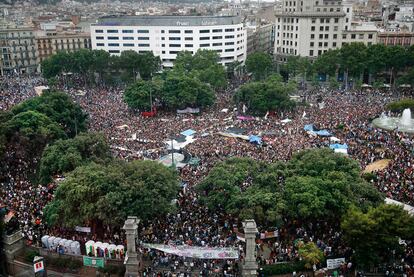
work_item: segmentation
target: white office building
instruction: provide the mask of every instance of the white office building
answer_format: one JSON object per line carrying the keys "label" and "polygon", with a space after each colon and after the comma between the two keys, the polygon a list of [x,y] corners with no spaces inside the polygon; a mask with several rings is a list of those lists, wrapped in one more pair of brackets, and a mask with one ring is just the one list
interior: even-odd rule
{"label": "white office building", "polygon": [[246,31],[240,17],[234,16],[224,16],[220,17],[214,16],[124,16],[120,17],[106,17],[98,19],[97,23],[91,25],[91,37],[92,49],[101,49],[118,56],[122,51],[129,50],[134,50],[140,53],[151,51],[157,56],[161,58],[163,67],[168,68],[172,66],[178,52],[186,50],[194,53],[199,49],[208,49],[218,51],[223,65],[236,61],[244,62],[246,58],[247,42]]}
{"label": "white office building", "polygon": [[278,60],[285,61],[289,55],[298,55],[311,58],[316,57],[333,48],[339,48],[342,44],[342,32],[350,26],[352,14],[352,6],[348,5],[344,5],[342,0],[284,0],[281,11],[276,14],[276,22],[275,55]]}

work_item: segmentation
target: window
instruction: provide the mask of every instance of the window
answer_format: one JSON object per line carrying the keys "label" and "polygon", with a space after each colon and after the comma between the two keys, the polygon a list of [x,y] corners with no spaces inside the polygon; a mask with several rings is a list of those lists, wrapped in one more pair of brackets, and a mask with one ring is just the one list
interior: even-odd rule
{"label": "window", "polygon": [[133,33],[133,30],[122,30],[122,33]]}
{"label": "window", "polygon": [[337,39],[337,34],[334,34],[333,37],[333,39]]}
{"label": "window", "polygon": [[368,39],[372,39],[373,38],[373,34],[368,34]]}
{"label": "window", "polygon": [[311,26],[311,31],[315,31],[315,26]]}
{"label": "window", "polygon": [[178,54],[179,51],[169,51],[170,54]]}
{"label": "window", "polygon": [[334,31],[338,31],[338,26],[334,26]]}
{"label": "window", "polygon": [[327,39],[329,38],[329,34],[325,34],[324,38]]}
{"label": "window", "polygon": [[161,30],[161,33],[165,33],[165,30]]}
{"label": "window", "polygon": [[209,37],[200,37],[200,40],[209,40],[211,38]]}
{"label": "window", "polygon": [[212,32],[215,33],[222,32],[222,29],[213,29]]}
{"label": "window", "polygon": [[185,44],[185,47],[193,47],[193,44]]}
{"label": "window", "polygon": [[356,34],[351,34],[351,39],[355,39],[356,38]]}
{"label": "window", "polygon": [[329,26],[325,26],[325,31],[329,31]]}
{"label": "window", "polygon": [[319,39],[323,39],[323,34],[319,34]]}
{"label": "window", "polygon": [[222,46],[222,43],[213,43],[212,46]]}
{"label": "window", "polygon": [[315,35],[313,34],[311,34],[311,39],[314,39]]}
{"label": "window", "polygon": [[234,28],[230,28],[232,29],[225,29],[225,32],[234,32]]}
{"label": "window", "polygon": [[113,47],[118,47],[119,45],[119,43],[108,43],[108,46]]}
{"label": "window", "polygon": [[109,35],[108,40],[119,40],[119,37],[111,36],[110,37]]}
{"label": "window", "polygon": [[234,45],[234,42],[226,42],[225,45]]}
{"label": "window", "polygon": [[332,47],[336,47],[337,45],[337,43],[335,42],[333,42]]}
{"label": "window", "polygon": [[222,36],[213,36],[213,38],[212,36],[213,40],[218,39],[222,39]]}
{"label": "window", "polygon": [[123,46],[126,47],[132,47],[135,45],[132,43],[124,43]]}
{"label": "window", "polygon": [[105,44],[103,43],[97,43],[96,46],[105,46]]}
{"label": "window", "polygon": [[165,47],[165,44],[160,45],[163,47]]}
{"label": "window", "polygon": [[123,37],[123,40],[134,40],[134,38],[132,37]]}
{"label": "window", "polygon": [[[149,30],[137,30],[137,33],[149,33]],[[162,33],[164,33],[163,30]]]}
{"label": "window", "polygon": [[[151,45],[149,44],[138,44],[138,47],[148,47]],[[164,46],[165,46],[165,45],[164,44]]]}
{"label": "window", "polygon": [[193,30],[185,30],[185,33],[188,34],[193,33]]}
{"label": "window", "polygon": [[343,39],[346,39],[347,37],[346,33],[345,35],[344,33],[342,36]]}
{"label": "window", "polygon": [[180,44],[169,44],[169,47],[176,47],[174,48],[178,47],[182,47],[181,46]]}
{"label": "window", "polygon": [[309,56],[313,56],[314,51],[312,50],[309,51]]}
{"label": "window", "polygon": [[208,43],[204,44],[200,44],[200,47],[208,47],[211,45]]}
{"label": "window", "polygon": [[118,30],[107,30],[107,33],[118,33]]}
{"label": "window", "polygon": [[310,47],[314,47],[314,42],[310,42]]}
{"label": "window", "polygon": [[312,23],[316,23],[316,19],[314,18],[312,18]]}
{"label": "window", "polygon": [[170,37],[169,40],[175,40],[176,41],[181,40],[181,37]]}
{"label": "window", "polygon": [[323,31],[324,29],[324,27],[322,26],[320,26],[320,31]]}
{"label": "window", "polygon": [[364,34],[359,34],[359,39],[364,39]]}
{"label": "window", "polygon": [[95,33],[103,33],[103,30],[95,30]]}
{"label": "window", "polygon": [[102,36],[97,36],[96,39],[99,40],[103,40],[105,38]]}
{"label": "window", "polygon": [[120,53],[120,50],[110,50],[107,52],[112,53]]}
{"label": "window", "polygon": [[339,18],[335,18],[334,21],[335,23],[339,23]]}
{"label": "window", "polygon": [[179,30],[169,30],[170,35],[171,33],[178,34],[182,32]]}
{"label": "window", "polygon": [[228,35],[224,37],[227,39],[234,38],[234,35]]}
{"label": "window", "polygon": [[320,21],[320,23],[324,23],[325,21],[325,19],[321,18]]}
{"label": "window", "polygon": [[185,40],[189,41],[188,40],[192,41],[194,39],[191,37],[185,37]]}
{"label": "window", "polygon": [[210,30],[200,30],[199,33],[210,33]]}
{"label": "window", "polygon": [[322,47],[322,42],[319,42],[318,46],[319,44],[319,47]]}
{"label": "window", "polygon": [[138,40],[149,40],[149,37],[138,37]]}
{"label": "window", "polygon": [[162,53],[163,54],[167,53],[163,50]]}
{"label": "window", "polygon": [[319,57],[322,53],[322,50],[318,50],[318,55]]}
{"label": "window", "polygon": [[324,47],[328,47],[328,42],[324,42]]}
{"label": "window", "polygon": [[234,51],[233,47],[232,49],[225,49],[225,52],[234,52]]}

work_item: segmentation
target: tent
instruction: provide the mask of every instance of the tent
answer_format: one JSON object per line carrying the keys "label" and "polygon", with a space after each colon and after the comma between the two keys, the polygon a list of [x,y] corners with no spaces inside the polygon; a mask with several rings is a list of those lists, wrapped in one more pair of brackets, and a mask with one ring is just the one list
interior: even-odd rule
{"label": "tent", "polygon": [[304,130],[307,131],[314,131],[315,129],[314,125],[312,124],[308,124],[304,126]]}
{"label": "tent", "polygon": [[334,150],[337,149],[348,149],[348,145],[346,144],[341,144],[335,143],[337,144],[330,144],[329,147],[330,148]]}
{"label": "tent", "polygon": [[406,210],[410,215],[414,216],[414,207],[403,203],[389,198],[386,198],[385,201],[386,204],[392,204],[400,206],[402,206],[404,210]]}
{"label": "tent", "polygon": [[336,137],[332,137],[334,136],[330,137],[330,141],[334,142],[338,142],[341,140]]}
{"label": "tent", "polygon": [[319,131],[315,131],[314,133],[320,136],[330,136],[332,135],[329,131],[325,130],[321,130]]}
{"label": "tent", "polygon": [[191,129],[187,129],[189,130],[186,130],[180,133],[183,135],[186,136],[191,136],[195,134],[197,132]]}
{"label": "tent", "polygon": [[249,136],[249,142],[253,143],[254,144],[258,144],[258,145],[262,143],[262,141],[261,137],[255,136],[256,135],[253,135]]}
{"label": "tent", "polygon": [[281,123],[287,123],[293,121],[291,119],[287,118],[283,120],[281,120]]}

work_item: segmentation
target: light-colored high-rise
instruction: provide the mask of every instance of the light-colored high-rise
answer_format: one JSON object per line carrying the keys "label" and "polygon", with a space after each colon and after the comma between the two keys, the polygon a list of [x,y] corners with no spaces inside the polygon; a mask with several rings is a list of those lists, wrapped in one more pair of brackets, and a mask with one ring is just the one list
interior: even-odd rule
{"label": "light-colored high-rise", "polygon": [[341,47],[341,43],[342,33],[346,26],[349,28],[350,24],[350,18],[352,15],[352,6],[344,5],[342,0],[331,1],[323,0],[284,0],[281,10],[276,13],[276,20],[275,57],[280,61],[286,61],[287,57],[291,55],[299,55],[305,57],[316,57],[333,48]]}

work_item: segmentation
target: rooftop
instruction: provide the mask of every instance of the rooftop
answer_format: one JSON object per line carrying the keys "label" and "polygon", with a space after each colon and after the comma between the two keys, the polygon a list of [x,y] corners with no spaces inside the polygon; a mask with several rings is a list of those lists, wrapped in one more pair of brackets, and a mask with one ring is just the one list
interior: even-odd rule
{"label": "rooftop", "polygon": [[206,26],[223,25],[227,25],[238,24],[242,22],[240,17],[236,16],[120,16],[122,17],[114,16],[109,17],[103,17],[98,19],[96,23],[91,25],[100,26]]}

